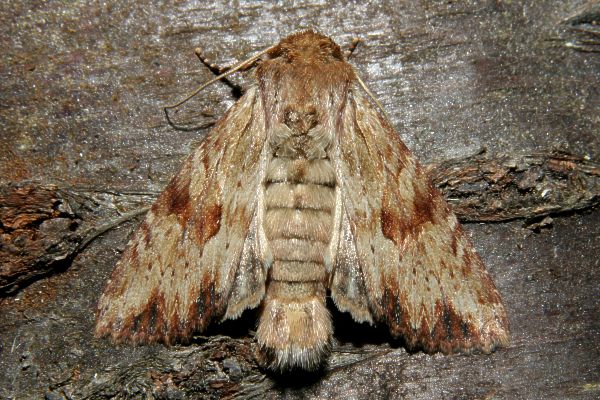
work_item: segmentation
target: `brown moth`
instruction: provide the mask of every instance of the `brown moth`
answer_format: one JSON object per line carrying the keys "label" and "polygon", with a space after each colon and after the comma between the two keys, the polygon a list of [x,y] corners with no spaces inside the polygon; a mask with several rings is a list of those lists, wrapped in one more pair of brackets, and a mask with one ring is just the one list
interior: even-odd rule
{"label": "brown moth", "polygon": [[256,82],[221,119],[157,199],[119,261],[100,300],[97,313],[96,336],[110,336],[117,341],[174,343],[189,341],[194,333],[203,331],[211,322],[237,318],[246,308],[262,307],[256,338],[271,369],[317,369],[328,357],[333,328],[325,300],[328,292],[339,310],[350,313],[356,322],[385,323],[394,336],[402,336],[408,347],[443,353],[481,351],[487,353],[508,342],[508,321],[501,299],[489,275],[454,214],[384,116],[370,101],[364,86],[338,45],[324,35],[309,31],[293,34],[260,54],[266,55],[256,67]]}

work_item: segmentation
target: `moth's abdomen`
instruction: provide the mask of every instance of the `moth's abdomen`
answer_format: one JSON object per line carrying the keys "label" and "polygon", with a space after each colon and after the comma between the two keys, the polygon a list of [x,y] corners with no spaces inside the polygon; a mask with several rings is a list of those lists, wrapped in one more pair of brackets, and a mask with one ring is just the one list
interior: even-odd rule
{"label": "moth's abdomen", "polygon": [[332,236],[333,214],[335,206],[335,173],[328,158],[309,159],[305,158],[277,157],[277,152],[268,166],[265,182],[265,205],[263,226],[273,258],[273,263],[270,269],[267,291],[257,333],[258,340],[265,353],[272,368],[283,370],[295,367],[314,369],[321,363],[328,351],[332,330],[330,318],[325,302],[327,274],[323,259]]}

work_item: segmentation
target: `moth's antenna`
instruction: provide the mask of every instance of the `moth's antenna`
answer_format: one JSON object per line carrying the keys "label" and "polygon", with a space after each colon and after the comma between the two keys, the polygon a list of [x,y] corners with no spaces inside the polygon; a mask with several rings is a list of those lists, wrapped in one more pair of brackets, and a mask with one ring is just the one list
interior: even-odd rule
{"label": "moth's antenna", "polygon": [[[367,94],[376,105],[383,114],[385,118],[389,120],[389,118],[385,111],[383,107],[368,88],[361,78],[356,73],[356,77],[360,85]],[[354,37],[348,49],[345,53],[346,60],[349,60],[352,55],[361,41],[358,37]]]}
{"label": "moth's antenna", "polygon": [[223,67],[221,67],[212,62],[209,58],[204,55],[203,49],[197,47],[194,51],[195,54],[201,62],[205,65],[217,76],[231,69],[231,66]]}
{"label": "moth's antenna", "polygon": [[198,87],[198,88],[181,101],[175,104],[163,107],[164,111],[168,119],[168,109],[175,108],[183,104],[188,101],[195,96],[202,90],[208,86],[220,80],[233,73],[250,65],[263,55],[271,50],[276,46],[271,46],[246,60],[234,66],[230,69]]}
{"label": "moth's antenna", "polygon": [[371,99],[377,106],[387,120],[389,121],[390,119],[386,113],[383,107],[368,88],[361,78],[359,77],[361,76],[356,75],[356,77],[360,85],[367,94]]}

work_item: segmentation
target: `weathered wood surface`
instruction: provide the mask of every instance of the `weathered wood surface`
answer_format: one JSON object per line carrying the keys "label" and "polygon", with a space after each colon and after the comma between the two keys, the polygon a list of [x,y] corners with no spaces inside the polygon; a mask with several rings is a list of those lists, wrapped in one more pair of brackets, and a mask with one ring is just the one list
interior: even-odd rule
{"label": "weathered wood surface", "polygon": [[[0,398],[316,398],[402,398],[419,399],[442,398],[598,398],[600,394],[600,279],[598,255],[600,246],[599,180],[600,130],[600,6],[597,1],[547,1],[531,2],[485,1],[409,1],[346,5],[342,2],[251,3],[155,2],[17,2],[0,4],[1,77],[0,176]],[[334,313],[337,343],[328,369],[322,375],[287,378],[265,374],[255,365],[252,333],[255,315],[249,311],[241,320],[218,326],[186,347],[116,345],[92,338],[93,312],[98,296],[136,221],[129,213],[148,205],[177,169],[180,161],[208,130],[176,131],[166,123],[159,107],[183,96],[211,75],[192,55],[197,45],[223,65],[242,59],[290,33],[305,28],[319,29],[344,45],[357,35],[364,41],[351,60],[384,107],[406,143],[431,170],[431,174],[464,221],[485,222],[466,226],[504,297],[512,327],[512,345],[491,355],[453,356],[409,354],[382,329],[354,324],[346,314]],[[212,124],[235,99],[227,85],[215,85],[174,115],[177,121],[199,127]],[[248,85],[252,75],[237,75],[232,81]]]}

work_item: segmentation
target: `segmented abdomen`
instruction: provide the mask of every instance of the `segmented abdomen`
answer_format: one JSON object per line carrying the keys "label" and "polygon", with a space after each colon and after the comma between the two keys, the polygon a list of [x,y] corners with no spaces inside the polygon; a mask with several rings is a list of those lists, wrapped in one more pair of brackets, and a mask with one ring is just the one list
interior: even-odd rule
{"label": "segmented abdomen", "polygon": [[263,227],[274,261],[270,268],[266,297],[257,335],[259,342],[270,356],[271,365],[278,369],[285,369],[296,366],[312,369],[321,361],[323,353],[327,351],[332,331],[330,319],[325,303],[327,271],[323,259],[331,240],[335,202],[335,172],[328,158],[315,159],[274,157],[268,165],[265,181],[265,206]]}
{"label": "segmented abdomen", "polygon": [[269,278],[274,281],[302,282],[323,281],[326,273],[323,263],[323,258],[331,237],[335,202],[335,178],[334,171],[328,159],[296,159],[274,158],[268,167],[266,180],[264,229],[275,261]]}

